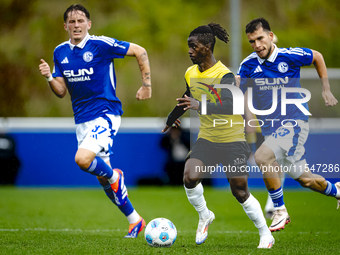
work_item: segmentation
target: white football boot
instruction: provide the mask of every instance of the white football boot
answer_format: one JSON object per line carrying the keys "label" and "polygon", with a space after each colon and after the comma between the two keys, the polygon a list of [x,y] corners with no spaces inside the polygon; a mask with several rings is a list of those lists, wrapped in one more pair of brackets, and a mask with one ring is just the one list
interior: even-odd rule
{"label": "white football boot", "polygon": [[209,211],[209,216],[207,219],[199,220],[199,222],[196,234],[196,244],[200,245],[200,244],[204,243],[207,238],[208,234],[208,228],[211,223],[212,223],[215,218],[215,216],[213,212],[211,211]]}
{"label": "white football boot", "polygon": [[272,223],[269,228],[269,229],[271,232],[278,231],[285,228],[285,225],[292,221],[291,220],[286,208],[278,210],[276,210],[274,211],[274,215],[272,217]]}
{"label": "white football boot", "polygon": [[270,249],[274,245],[275,241],[274,237],[271,235],[265,235],[260,238],[260,242],[257,248],[266,249]]}
{"label": "white football boot", "polygon": [[[338,191],[338,195],[340,191],[340,182],[338,182],[334,184]],[[336,198],[337,200],[337,209],[339,209],[340,205],[340,198]]]}

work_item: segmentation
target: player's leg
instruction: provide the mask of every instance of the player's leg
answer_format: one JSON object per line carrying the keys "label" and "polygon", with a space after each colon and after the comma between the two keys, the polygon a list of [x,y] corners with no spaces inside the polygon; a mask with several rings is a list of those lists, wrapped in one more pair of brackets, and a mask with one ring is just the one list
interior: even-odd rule
{"label": "player's leg", "polygon": [[[75,157],[75,161],[80,168],[84,171],[92,174],[98,176],[103,176],[107,179],[111,178],[114,174],[112,168],[105,163],[100,157],[96,156],[97,154],[94,152],[88,149],[83,148],[79,148],[77,152]],[[116,178],[118,177],[116,174]]]}
{"label": "player's leg", "polygon": [[[249,141],[250,139],[246,137],[248,143],[254,154],[255,154],[256,150],[261,146],[265,139],[261,132],[261,128],[256,128],[259,129],[255,134],[254,132],[255,137],[253,139],[253,143],[249,143]],[[267,218],[271,218],[273,216],[274,210],[274,205],[270,196],[268,192],[268,195],[265,207],[264,208],[265,217]],[[281,172],[280,175],[281,184],[283,187],[283,183],[285,178],[285,174]],[[277,163],[278,162],[274,162],[273,165],[276,165]]]}
{"label": "player's leg", "polygon": [[335,197],[337,200],[337,209],[339,208],[340,202],[340,184],[339,182],[334,184],[328,181],[323,177],[319,175],[311,173],[309,169],[305,167],[305,171],[298,177],[293,179],[299,182],[301,186],[307,188],[325,195]]}
{"label": "player's leg", "polygon": [[[115,196],[112,188],[111,185],[105,177],[103,177],[97,176],[99,182],[103,188],[107,196],[119,209],[126,217],[129,223],[129,229],[128,234],[124,237],[127,238],[136,238],[141,231],[142,231],[146,224],[144,219],[137,213],[128,197],[126,198],[126,202],[122,205],[117,205],[116,200],[116,196]],[[106,164],[110,165],[109,160]]]}
{"label": "player's leg", "polygon": [[112,178],[111,181],[115,182],[118,177],[118,173],[114,173],[114,172],[110,166],[106,164],[105,160],[102,159],[103,156],[108,157],[109,155],[109,149],[112,144],[112,138],[117,132],[119,128],[120,122],[120,116],[113,116],[114,122],[108,117],[103,118],[101,117],[94,120],[76,125],[76,132],[78,143],[78,148],[77,152],[75,156],[75,161],[80,168],[84,171],[92,174],[98,176],[102,176],[108,179]]}
{"label": "player's leg", "polygon": [[196,243],[200,244],[204,243],[207,237],[208,233],[208,228],[209,226],[215,218],[215,214],[207,208],[205,199],[203,194],[204,192],[203,186],[201,183],[200,172],[195,171],[195,169],[200,169],[205,166],[202,161],[198,159],[194,158],[189,158],[186,162],[185,166],[183,179],[185,191],[189,201],[195,208],[199,215],[199,221],[197,230],[196,235]]}
{"label": "player's leg", "polygon": [[[255,154],[255,159],[263,174],[263,179],[272,201],[274,205],[274,213],[272,217],[272,222],[269,228],[271,232],[272,231],[278,231],[285,228],[285,225],[290,222],[290,218],[286,209],[283,196],[283,192],[280,179],[279,173],[281,170],[279,165],[275,162],[276,156],[272,148],[268,147],[266,143],[262,144]],[[280,150],[279,146],[275,151]]]}
{"label": "player's leg", "polygon": [[[254,133],[250,133],[246,134],[246,139],[252,151],[253,155],[254,155],[257,149],[262,145],[266,138],[262,135],[261,128],[256,128],[256,132]],[[274,212],[274,204],[271,198],[269,192],[268,194],[267,201],[265,206],[264,209],[265,216],[266,218],[270,218],[273,216]],[[281,171],[280,173],[279,171],[279,176],[282,188],[285,180],[285,173]],[[278,166],[278,163],[275,161],[273,164],[274,168]],[[246,133],[247,131],[247,126],[246,128]],[[249,157],[252,158],[252,156]]]}
{"label": "player's leg", "polygon": [[314,174],[309,171],[308,166],[305,159],[305,150],[304,145],[306,141],[308,136],[309,128],[308,122],[297,120],[297,127],[294,127],[294,139],[286,140],[291,142],[289,143],[283,142],[281,146],[286,152],[284,153],[288,156],[284,160],[289,163],[289,165],[293,167],[288,173],[291,177],[299,182],[302,186],[325,195],[335,197],[337,200],[337,204],[339,207],[340,199],[340,187],[340,183],[336,184],[332,184],[323,177],[319,175]]}
{"label": "player's leg", "polygon": [[145,227],[145,222],[134,209],[128,197],[126,186],[125,187],[123,172],[118,169],[112,169],[110,164],[109,157],[111,153],[112,139],[116,134],[120,125],[120,116],[109,115],[92,121],[77,125],[78,150],[75,158],[76,162],[82,170],[90,173],[96,175],[105,192],[112,202],[117,205],[127,218],[130,224],[129,229],[129,234],[125,237],[131,237],[136,238],[138,234]]}
{"label": "player's leg", "polygon": [[246,163],[248,158],[249,158],[250,152],[249,146],[244,142],[235,142],[227,145],[225,151],[225,161],[222,162],[223,165],[227,165],[230,170],[226,172],[231,189],[232,193],[234,196],[242,206],[244,210],[248,217],[252,220],[259,231],[260,238],[260,242],[257,248],[271,248],[275,241],[270,231],[267,226],[261,207],[258,201],[252,195],[249,191],[248,186],[248,180],[249,172],[246,171],[247,167]]}
{"label": "player's leg", "polygon": [[[272,218],[275,209],[274,208],[274,204],[271,198],[270,193],[268,193],[268,195],[265,207],[264,208],[265,217],[268,218]],[[285,180],[285,172],[283,172],[282,169],[279,173],[280,183],[281,181],[281,187],[283,188]],[[274,167],[279,167],[279,165],[277,161],[276,160],[273,164]]]}
{"label": "player's leg", "polygon": [[260,243],[258,248],[271,248],[275,241],[270,231],[267,226],[260,204],[256,198],[249,192],[247,181],[248,176],[246,175],[244,176],[238,176],[232,177],[228,179],[229,181],[232,193],[234,196],[242,206],[245,212],[248,216],[254,223],[257,228],[258,228],[260,237]]}
{"label": "player's leg", "polygon": [[124,182],[124,178],[120,169],[113,169],[105,162],[109,162],[109,156],[112,152],[111,151],[113,141],[112,140],[117,133],[120,125],[121,120],[120,116],[108,115],[107,116],[98,118],[92,121],[86,122],[78,125],[76,130],[78,143],[78,150],[75,157],[75,161],[82,170],[96,176],[101,176],[106,178],[114,190],[114,193],[117,205],[121,205],[125,204],[127,196],[127,191]]}

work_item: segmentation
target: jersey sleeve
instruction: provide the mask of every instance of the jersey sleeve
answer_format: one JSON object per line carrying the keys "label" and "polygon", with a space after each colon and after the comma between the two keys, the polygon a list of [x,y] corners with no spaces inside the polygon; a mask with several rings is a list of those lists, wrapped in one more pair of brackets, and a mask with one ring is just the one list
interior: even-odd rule
{"label": "jersey sleeve", "polygon": [[313,58],[313,54],[311,49],[305,48],[289,48],[289,55],[292,60],[296,66],[309,66],[312,64]]}
{"label": "jersey sleeve", "polygon": [[[168,116],[166,123],[169,126],[171,126],[176,120],[177,119],[181,116],[187,111],[183,109],[187,106],[176,106],[173,110]],[[185,94],[187,96],[189,97],[191,96],[190,91],[188,84],[186,84],[186,90],[182,97],[183,99]]]}
{"label": "jersey sleeve", "polygon": [[252,85],[247,66],[246,65],[241,63],[240,68],[239,66],[238,74],[240,77],[240,88],[244,94],[246,92],[247,88],[252,86]]}
{"label": "jersey sleeve", "polygon": [[57,59],[58,54],[57,53],[55,49],[53,56],[54,65],[52,73],[52,75],[54,78],[59,77],[63,77],[62,70],[61,72],[60,64]]}
{"label": "jersey sleeve", "polygon": [[104,43],[106,49],[105,51],[109,58],[124,58],[130,46],[130,43],[125,41],[120,41],[116,39],[103,36],[101,36],[102,40]]}

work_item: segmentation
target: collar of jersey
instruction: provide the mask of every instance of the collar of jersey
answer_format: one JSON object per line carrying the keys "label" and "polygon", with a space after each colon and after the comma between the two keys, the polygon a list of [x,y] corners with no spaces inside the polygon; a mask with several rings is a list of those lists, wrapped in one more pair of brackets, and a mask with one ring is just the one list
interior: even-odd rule
{"label": "collar of jersey", "polygon": [[90,36],[88,33],[87,34],[84,38],[78,45],[74,45],[71,43],[71,39],[70,38],[69,43],[71,50],[73,50],[75,46],[76,47],[83,49],[84,48],[86,43],[88,40]]}
{"label": "collar of jersey", "polygon": [[258,60],[260,64],[262,64],[266,61],[272,62],[273,63],[275,61],[278,54],[278,49],[276,45],[274,44],[273,43],[274,47],[274,51],[273,52],[268,59],[262,59],[257,55],[256,55]]}
{"label": "collar of jersey", "polygon": [[199,67],[197,64],[196,66],[198,73],[202,74],[208,72],[210,72],[214,70],[220,65],[221,65],[221,61],[220,60],[216,62],[215,65],[204,71],[203,72],[199,71]]}

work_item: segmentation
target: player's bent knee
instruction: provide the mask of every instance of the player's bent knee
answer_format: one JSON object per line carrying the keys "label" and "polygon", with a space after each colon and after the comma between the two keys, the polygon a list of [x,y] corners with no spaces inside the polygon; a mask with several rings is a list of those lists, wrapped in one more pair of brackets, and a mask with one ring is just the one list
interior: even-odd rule
{"label": "player's bent knee", "polygon": [[186,188],[194,188],[196,185],[196,181],[190,178],[189,174],[184,174],[183,178],[183,182]]}
{"label": "player's bent knee", "polygon": [[248,190],[232,190],[232,192],[233,196],[237,199],[239,203],[243,203],[249,198],[250,194]]}
{"label": "player's bent knee", "polygon": [[76,154],[75,159],[76,164],[83,170],[85,170],[89,168],[93,160],[90,159],[82,156],[78,154]]}
{"label": "player's bent knee", "polygon": [[254,157],[255,161],[256,162],[258,166],[272,164],[275,160],[275,155],[271,149],[266,146],[262,145],[255,153]]}
{"label": "player's bent knee", "polygon": [[199,179],[197,178],[192,178],[192,176],[190,176],[190,171],[184,171],[183,180],[183,182],[186,188],[192,188],[196,187],[199,181]]}
{"label": "player's bent knee", "polygon": [[258,166],[262,165],[267,164],[267,163],[263,155],[264,154],[262,154],[258,151],[256,151],[254,157],[255,161]]}

